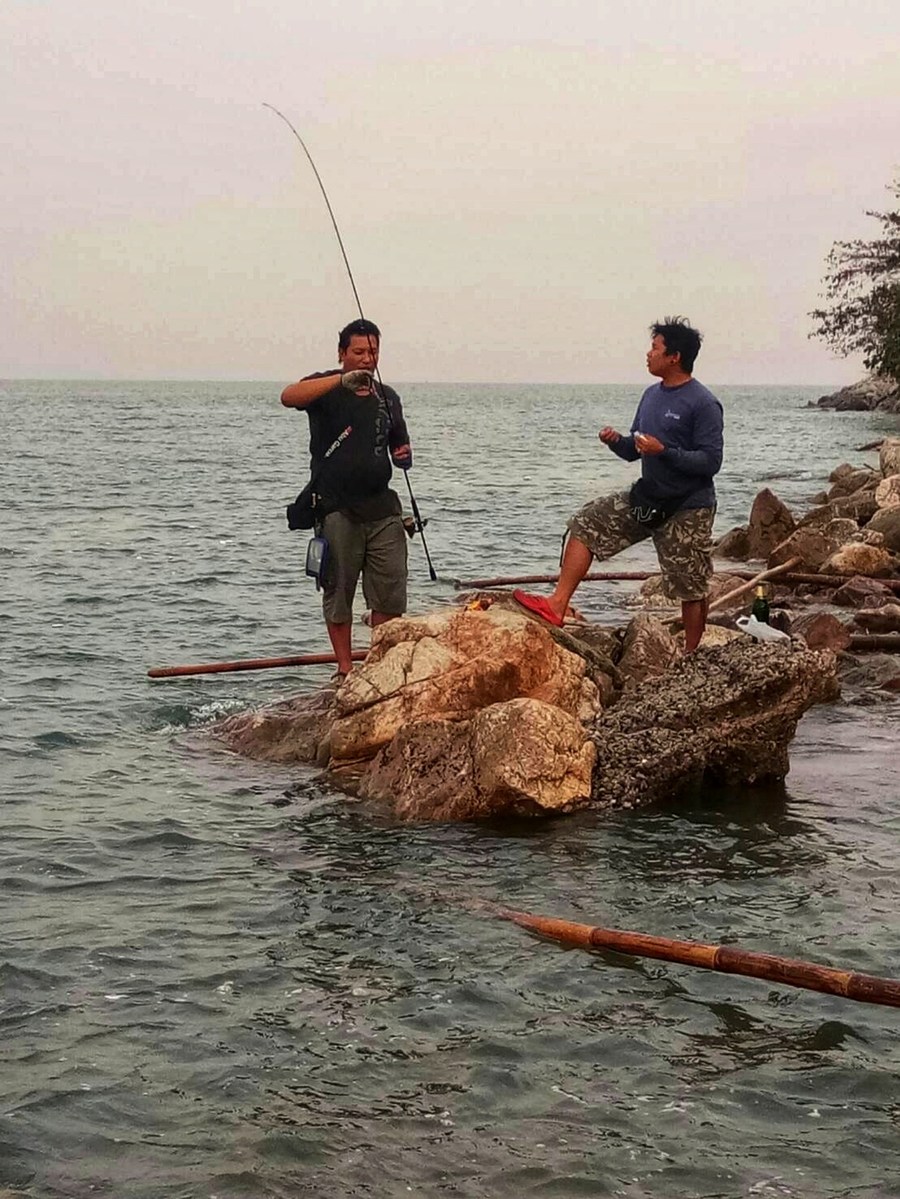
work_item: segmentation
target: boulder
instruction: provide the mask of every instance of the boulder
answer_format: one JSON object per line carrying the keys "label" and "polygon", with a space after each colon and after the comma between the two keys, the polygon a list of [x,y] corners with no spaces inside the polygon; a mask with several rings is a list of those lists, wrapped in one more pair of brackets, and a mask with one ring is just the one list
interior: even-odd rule
{"label": "boulder", "polygon": [[866,525],[866,531],[877,532],[883,536],[885,549],[895,552],[900,553],[900,506],[880,508]]}
{"label": "boulder", "polygon": [[834,504],[829,502],[813,508],[798,521],[798,529],[810,527],[819,528],[829,523],[836,518],[837,514]]}
{"label": "boulder", "polygon": [[[836,478],[828,492],[828,499],[832,500],[836,498],[849,496],[872,483],[876,473],[869,467],[851,469],[848,473],[842,473]],[[876,477],[880,480],[880,474]]]}
{"label": "boulder", "polygon": [[631,689],[648,679],[662,675],[679,655],[678,644],[666,626],[654,617],[647,614],[639,614],[630,620],[625,633],[622,655],[618,663],[618,671],[625,683],[626,690]]}
{"label": "boulder", "polygon": [[900,438],[887,438],[882,443],[879,450],[879,458],[881,473],[885,477],[900,473]]}
{"label": "boulder", "polygon": [[802,525],[771,552],[767,563],[770,568],[781,565],[795,557],[799,557],[802,563],[796,568],[801,571],[815,571],[836,552],[848,537],[857,531],[855,523],[832,520],[825,526]]}
{"label": "boulder", "polygon": [[760,491],[755,498],[750,513],[747,539],[750,558],[766,559],[774,548],[788,537],[796,529],[796,522],[788,507],[769,488]]}
{"label": "boulder", "polygon": [[832,470],[828,476],[828,481],[834,484],[839,482],[844,479],[849,478],[857,468],[852,464],[844,462],[840,464]]}
{"label": "boulder", "polygon": [[818,611],[803,614],[792,622],[790,631],[792,636],[802,637],[811,650],[827,650],[837,653],[847,648],[850,644],[851,632],[849,627],[837,617],[825,612]]}
{"label": "boulder", "polygon": [[714,545],[712,552],[713,556],[732,560],[745,561],[750,557],[749,526],[742,525],[734,527],[723,535]]}
{"label": "boulder", "polygon": [[320,691],[296,696],[256,710],[234,714],[212,725],[209,732],[234,752],[250,758],[285,764],[316,762],[319,746],[327,737],[334,719],[335,687],[330,687]]}
{"label": "boulder", "polygon": [[496,815],[531,815],[563,811],[590,801],[592,772],[596,751],[581,722],[551,705],[532,699],[518,699],[485,708],[468,721],[426,721],[404,727],[376,758],[360,782],[359,796],[384,803],[397,817],[410,820],[471,820]]}
{"label": "boulder", "polygon": [[558,644],[547,626],[519,613],[493,607],[485,611],[449,610],[424,617],[403,617],[383,624],[373,632],[372,650],[364,663],[349,675],[336,698],[336,718],[331,731],[332,767],[371,759],[405,726],[423,721],[461,720],[492,704],[522,697],[540,699],[572,715],[587,718],[598,708],[598,688],[587,677],[585,660]]}
{"label": "boulder", "polygon": [[801,715],[813,704],[833,700],[839,695],[834,654],[809,650],[799,642],[764,644],[742,639],[722,646],[698,651],[678,661],[664,678],[649,680],[595,720],[591,735],[598,751],[593,782],[593,803],[609,807],[633,807],[673,798],[704,778],[715,783],[758,782],[783,778],[789,769],[787,748]]}
{"label": "boulder", "polygon": [[835,590],[831,600],[835,605],[852,608],[872,608],[891,602],[894,594],[889,587],[875,579],[860,575],[852,577]]}
{"label": "boulder", "polygon": [[895,559],[886,549],[857,542],[842,545],[820,566],[820,573],[834,575],[866,575],[870,577],[887,577],[894,573]]}
{"label": "boulder", "polygon": [[875,489],[877,485],[873,484],[862,488],[849,495],[834,499],[829,506],[835,518],[842,518],[851,519],[858,524],[865,524],[878,510]]}
{"label": "boulder", "polygon": [[876,488],[874,495],[875,502],[878,509],[888,509],[900,507],[900,472],[885,477]]}

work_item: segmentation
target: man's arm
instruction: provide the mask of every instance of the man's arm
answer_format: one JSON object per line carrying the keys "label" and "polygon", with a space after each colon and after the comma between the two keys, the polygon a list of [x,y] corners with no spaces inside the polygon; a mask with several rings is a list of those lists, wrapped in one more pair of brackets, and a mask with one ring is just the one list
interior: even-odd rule
{"label": "man's arm", "polygon": [[388,440],[392,460],[395,466],[402,469],[408,469],[412,463],[409,433],[405,420],[399,395],[392,390],[386,390],[386,397],[390,412],[391,426]]}
{"label": "man's arm", "polygon": [[721,467],[723,454],[723,409],[717,401],[711,400],[695,413],[693,435],[694,448],[689,450],[672,447],[664,449],[659,456],[685,473],[711,477],[717,474]]}
{"label": "man's arm", "polygon": [[281,394],[281,402],[285,407],[302,409],[307,407],[336,387],[341,378],[341,370],[336,370],[324,374],[303,379],[286,387]]}

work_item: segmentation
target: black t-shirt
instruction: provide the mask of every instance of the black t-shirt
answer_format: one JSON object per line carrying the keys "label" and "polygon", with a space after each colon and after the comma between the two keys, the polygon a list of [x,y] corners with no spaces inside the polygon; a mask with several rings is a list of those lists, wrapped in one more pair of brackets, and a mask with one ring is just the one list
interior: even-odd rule
{"label": "black t-shirt", "polygon": [[360,521],[377,520],[400,512],[400,498],[388,487],[392,474],[389,451],[408,443],[409,437],[399,396],[392,388],[373,384],[373,394],[360,396],[340,384],[341,371],[316,373],[305,378],[320,378],[334,374],[335,387],[304,409],[309,419],[310,437],[311,475],[323,512],[339,510]]}

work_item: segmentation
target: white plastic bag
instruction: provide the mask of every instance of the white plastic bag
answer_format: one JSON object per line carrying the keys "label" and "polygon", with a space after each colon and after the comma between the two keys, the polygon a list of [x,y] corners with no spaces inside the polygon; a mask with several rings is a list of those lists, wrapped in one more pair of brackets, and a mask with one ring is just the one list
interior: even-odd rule
{"label": "white plastic bag", "polygon": [[743,616],[737,618],[736,623],[740,630],[757,640],[771,642],[780,641],[790,641],[789,635],[763,622],[758,621],[754,616]]}

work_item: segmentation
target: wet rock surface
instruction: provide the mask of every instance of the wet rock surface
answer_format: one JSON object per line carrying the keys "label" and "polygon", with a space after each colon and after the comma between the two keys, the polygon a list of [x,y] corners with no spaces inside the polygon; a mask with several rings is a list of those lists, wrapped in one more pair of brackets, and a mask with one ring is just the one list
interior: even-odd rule
{"label": "wet rock surface", "polygon": [[[813,652],[799,640],[776,646],[760,645],[731,629],[712,627],[705,645],[685,659],[671,630],[656,618],[640,613],[621,631],[581,625],[557,631],[500,605],[496,611],[447,611],[387,623],[375,632],[371,656],[339,687],[219,721],[211,733],[233,751],[277,762],[319,763],[336,787],[384,806],[401,820],[472,820],[490,816],[554,814],[592,805],[631,806],[678,794],[699,778],[758,780],[782,777],[788,768],[788,746],[801,713],[812,704],[833,698],[837,690],[834,656]],[[607,684],[608,708],[594,679],[603,675]],[[616,678],[599,670],[605,663]]]}
{"label": "wet rock surface", "polygon": [[652,681],[623,699],[594,723],[591,735],[597,750],[592,801],[611,807],[632,807],[671,798],[703,779],[720,782],[758,782],[784,777],[789,769],[788,746],[801,716],[812,704],[834,700],[839,694],[834,655],[810,650],[800,641],[774,645],[753,644],[744,639],[714,648],[702,649],[678,662],[664,678]]}

